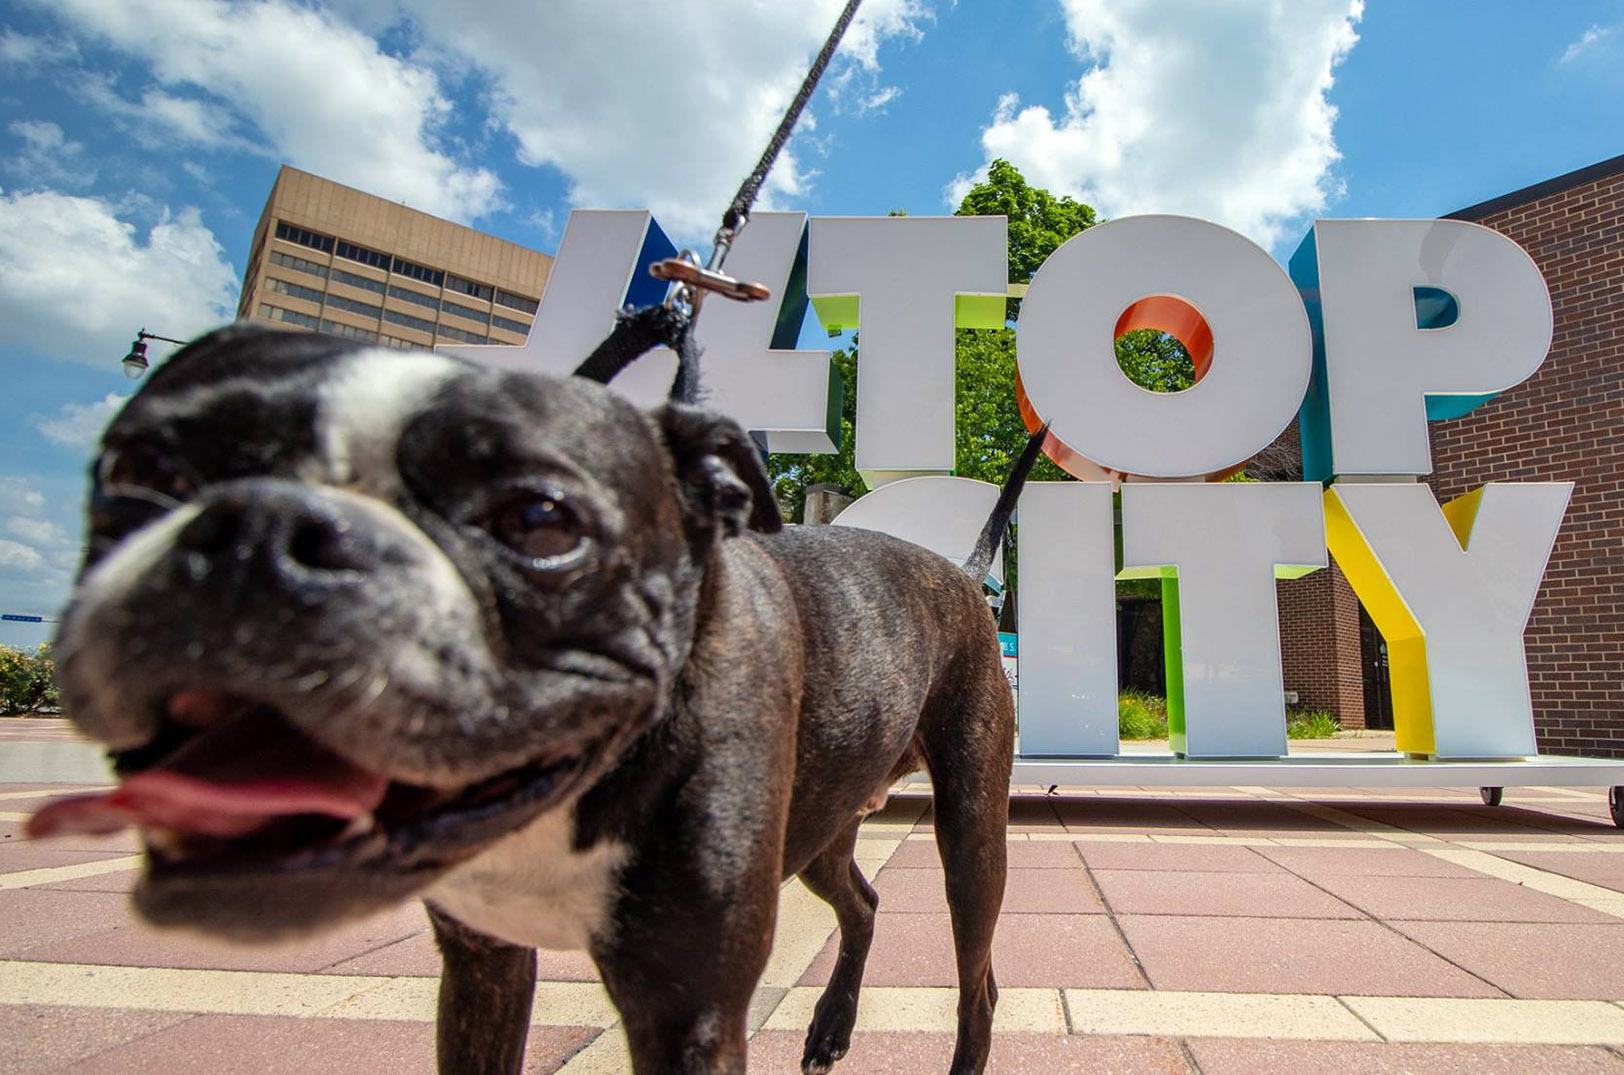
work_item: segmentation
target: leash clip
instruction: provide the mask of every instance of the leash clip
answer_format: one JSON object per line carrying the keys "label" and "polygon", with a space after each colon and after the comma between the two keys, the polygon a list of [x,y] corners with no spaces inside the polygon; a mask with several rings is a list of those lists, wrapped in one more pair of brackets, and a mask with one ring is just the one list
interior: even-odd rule
{"label": "leash clip", "polygon": [[674,285],[664,301],[668,307],[697,309],[704,293],[716,293],[737,301],[750,302],[763,301],[771,297],[771,290],[763,284],[738,280],[715,269],[701,265],[697,254],[691,250],[684,250],[676,257],[655,262],[648,267],[651,275]]}

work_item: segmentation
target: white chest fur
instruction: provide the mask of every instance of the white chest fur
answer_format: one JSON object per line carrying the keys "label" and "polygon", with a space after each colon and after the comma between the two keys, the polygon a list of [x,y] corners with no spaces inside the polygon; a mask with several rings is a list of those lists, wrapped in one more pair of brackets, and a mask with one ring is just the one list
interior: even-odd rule
{"label": "white chest fur", "polygon": [[557,950],[584,949],[590,938],[607,930],[616,894],[618,874],[629,850],[624,844],[606,839],[581,852],[573,849],[575,821],[572,808],[549,812],[447,875],[428,892],[426,897],[464,924],[514,944]]}

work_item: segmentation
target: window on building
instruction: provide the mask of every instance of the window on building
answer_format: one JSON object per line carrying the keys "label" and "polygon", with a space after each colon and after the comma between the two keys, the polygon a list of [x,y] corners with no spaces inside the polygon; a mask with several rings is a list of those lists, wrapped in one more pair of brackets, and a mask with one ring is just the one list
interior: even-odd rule
{"label": "window on building", "polygon": [[494,301],[498,304],[534,315],[538,310],[539,301],[499,289],[495,293]]}
{"label": "window on building", "polygon": [[393,273],[409,277],[438,287],[443,284],[445,275],[442,271],[436,270],[409,262],[397,257],[393,259]]}
{"label": "window on building", "polygon": [[382,312],[381,307],[334,295],[327,295],[327,304],[329,308],[344,310],[374,319],[378,318]]}
{"label": "window on building", "polygon": [[267,277],[266,285],[269,290],[296,297],[319,304],[323,301],[324,295],[322,291],[286,281],[273,277]]}
{"label": "window on building", "polygon": [[466,331],[450,326],[442,324],[435,329],[441,337],[466,343],[483,344],[490,342],[487,336]]}
{"label": "window on building", "polygon": [[428,350],[424,345],[400,338],[380,333],[378,341],[381,345],[394,349],[415,351]]}
{"label": "window on building", "polygon": [[270,261],[274,264],[300,272],[324,278],[328,275],[328,267],[304,259],[285,254],[279,251],[272,251],[270,255]]}
{"label": "window on building", "polygon": [[446,274],[444,286],[446,290],[453,291],[489,301],[492,297],[494,289],[489,286],[465,279],[452,274]]}
{"label": "window on building", "polygon": [[340,269],[334,268],[331,272],[331,279],[337,282],[381,294],[385,293],[385,286],[382,282]]}
{"label": "window on building", "polygon": [[488,324],[490,315],[483,311],[447,301],[442,301],[439,308],[443,311],[484,324]]}
{"label": "window on building", "polygon": [[390,255],[375,251],[344,241],[337,241],[335,251],[338,256],[387,271],[390,263]]}
{"label": "window on building", "polygon": [[428,333],[432,333],[436,330],[433,322],[391,310],[383,310],[383,317],[385,321],[410,327]]}
{"label": "window on building", "polygon": [[319,321],[315,317],[295,311],[266,304],[260,304],[258,314],[262,319],[273,321],[280,321],[311,329],[318,329]]}
{"label": "window on building", "polygon": [[301,245],[330,254],[334,248],[334,240],[327,236],[279,222],[276,229],[276,238]]}
{"label": "window on building", "polygon": [[388,294],[392,297],[434,310],[439,308],[439,301],[433,297],[394,285],[389,285]]}
{"label": "window on building", "polygon": [[492,314],[491,324],[496,327],[527,336],[530,328],[529,324]]}
{"label": "window on building", "polygon": [[355,339],[374,341],[378,340],[378,333],[367,329],[352,326],[329,320],[322,320],[321,325],[321,331],[330,334]]}

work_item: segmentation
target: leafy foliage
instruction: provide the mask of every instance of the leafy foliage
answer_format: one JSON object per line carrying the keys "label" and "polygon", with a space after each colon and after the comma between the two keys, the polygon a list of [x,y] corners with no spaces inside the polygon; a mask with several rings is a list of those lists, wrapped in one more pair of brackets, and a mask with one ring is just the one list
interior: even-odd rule
{"label": "leafy foliage", "polygon": [[1323,739],[1334,738],[1340,730],[1340,724],[1330,713],[1320,710],[1287,710],[1287,734],[1289,739]]}
{"label": "leafy foliage", "polygon": [[41,644],[33,653],[0,645],[0,715],[10,716],[35,712],[48,707],[54,708],[60,702],[60,693],[54,682],[54,667],[49,644]]}
{"label": "leafy foliage", "polygon": [[1130,689],[1119,692],[1119,738],[1125,741],[1164,739],[1168,737],[1168,720],[1166,699],[1160,696],[1137,690]]}

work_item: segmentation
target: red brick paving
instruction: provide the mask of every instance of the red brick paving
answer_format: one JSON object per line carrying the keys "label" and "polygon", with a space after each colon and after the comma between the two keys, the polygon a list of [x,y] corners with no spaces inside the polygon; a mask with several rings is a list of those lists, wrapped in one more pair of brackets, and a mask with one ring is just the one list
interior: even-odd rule
{"label": "red brick paving", "polygon": [[1121,927],[1155,989],[1175,990],[1353,995],[1472,997],[1499,996],[1500,991],[1452,965],[1414,942],[1373,921],[1155,916],[1120,916]]}
{"label": "red brick paving", "polygon": [[[1177,1044],[1169,1039],[1144,1037],[1069,1037],[1025,1034],[995,1034],[988,1072],[1059,1073],[1087,1072],[1099,1075],[1186,1075],[1190,1071]],[[953,1035],[917,1033],[871,1033],[856,1035],[850,1053],[833,1068],[840,1075],[939,1075],[946,1070],[953,1051]],[[751,1071],[797,1072],[805,1037],[796,1031],[763,1031],[753,1040],[750,1055]]]}
{"label": "red brick paving", "polygon": [[[1215,797],[1022,796],[1013,805],[1016,833],[1072,837],[1009,842],[1011,872],[993,958],[1004,987],[1430,996],[1624,1000],[1624,920],[1403,847],[1313,847],[1108,840],[1114,834],[1366,841],[1371,837],[1281,801],[1237,798],[1229,790]],[[0,1006],[0,1070],[150,1071],[405,1072],[432,1069],[432,1030],[426,1022],[293,1019]],[[129,916],[124,893],[137,875],[129,870],[0,892],[0,958],[151,966],[301,971],[428,978],[439,964],[420,909],[411,908],[290,949],[242,949],[148,931]],[[1409,802],[1398,796],[1334,794],[1338,809],[1376,823],[1450,839],[1564,844],[1576,851],[1493,851],[1508,860],[1624,892],[1624,856],[1599,849],[1621,843],[1599,799],[1517,804],[1490,810],[1469,789],[1440,804]],[[1190,1039],[1184,1044],[1204,1075],[1336,1072],[1624,1074],[1621,1057],[1600,1048],[1473,1047]],[[904,840],[874,882],[882,897],[866,982],[873,986],[953,986],[956,980],[939,857],[933,840]],[[991,1072],[1167,1072],[1194,1075],[1178,1042],[1166,1038],[998,1034]],[[836,1072],[940,1072],[952,1048],[951,1035],[864,1032]],[[63,848],[0,840],[0,873],[120,856],[128,843]],[[536,1028],[527,1070],[550,1071],[595,1037],[591,1028]],[[800,1031],[760,1033],[752,1049],[752,1071],[794,1071],[800,1054]],[[544,981],[592,981],[596,971],[581,953],[542,953],[538,964]],[[834,960],[832,938],[799,979],[821,986]],[[910,800],[885,815],[905,822],[919,810]],[[930,833],[928,810],[911,828]],[[23,813],[32,797],[0,808]]]}
{"label": "red brick paving", "polygon": [[1203,1075],[1435,1075],[1624,1075],[1624,1059],[1602,1048],[1574,1048],[1527,1046],[1446,1046],[1436,1045],[1239,1040],[1233,1039],[1193,1039],[1187,1044]]}
{"label": "red brick paving", "polygon": [[1095,870],[1094,878],[1115,914],[1356,919],[1365,917],[1359,910],[1288,873],[1245,873],[1239,872]]}
{"label": "red brick paving", "polygon": [[[1116,930],[1103,915],[1007,914],[1001,916],[994,943],[993,960],[999,985],[1119,989],[1143,989],[1146,984]],[[887,986],[957,986],[949,916],[944,913],[882,913],[877,917],[873,943],[865,969],[864,984]],[[822,987],[834,965],[839,943],[833,936],[800,979],[801,984]]]}
{"label": "red brick paving", "polygon": [[1489,922],[1397,922],[1394,928],[1514,996],[1526,998],[1619,1000],[1624,997],[1624,919],[1613,919],[1614,924],[1560,924]]}

